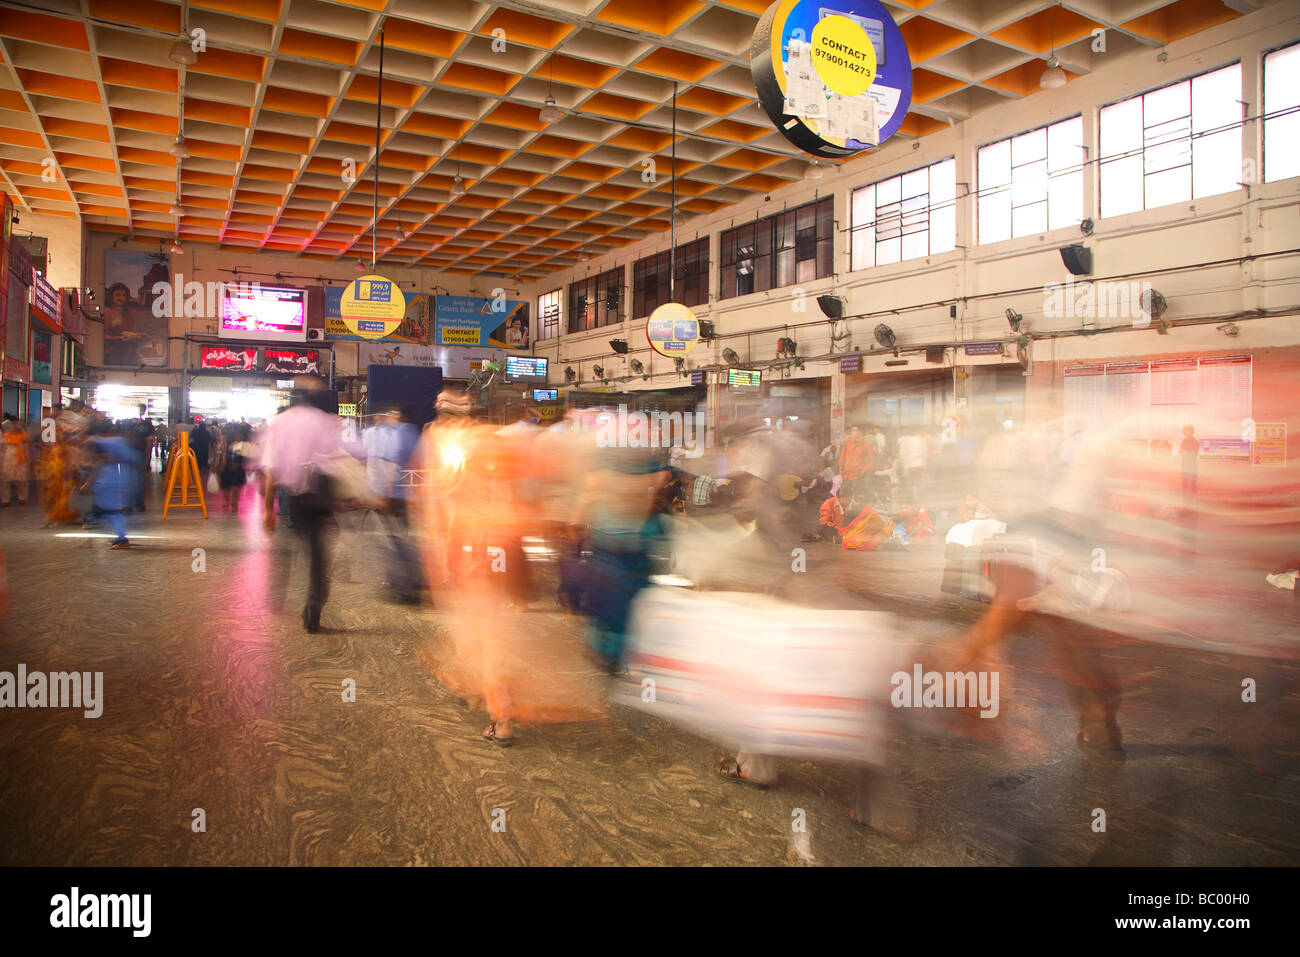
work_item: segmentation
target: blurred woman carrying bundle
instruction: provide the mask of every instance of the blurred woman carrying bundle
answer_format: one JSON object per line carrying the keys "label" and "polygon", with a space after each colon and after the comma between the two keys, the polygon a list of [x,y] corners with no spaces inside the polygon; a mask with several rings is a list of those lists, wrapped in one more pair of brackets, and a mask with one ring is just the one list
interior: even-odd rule
{"label": "blurred woman carrying bundle", "polygon": [[560,611],[528,611],[528,583],[522,539],[540,528],[545,516],[536,496],[524,495],[525,480],[546,483],[556,464],[551,456],[536,455],[536,430],[503,429],[461,418],[470,406],[466,397],[446,396],[439,399],[440,419],[425,429],[410,465],[422,484],[412,490],[411,515],[420,536],[425,572],[431,587],[446,589],[437,601],[446,623],[425,659],[441,684],[455,695],[485,704],[490,719],[482,737],[503,747],[513,744],[515,722],[540,723],[588,721],[603,717],[604,708],[596,673],[587,662],[582,647],[581,621]]}

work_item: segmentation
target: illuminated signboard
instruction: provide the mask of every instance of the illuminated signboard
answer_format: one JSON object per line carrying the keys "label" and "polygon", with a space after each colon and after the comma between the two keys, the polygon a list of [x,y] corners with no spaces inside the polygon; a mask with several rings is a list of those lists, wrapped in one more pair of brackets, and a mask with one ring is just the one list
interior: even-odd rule
{"label": "illuminated signboard", "polygon": [[558,390],[546,390],[536,389],[532,391],[533,401],[539,402],[554,401],[558,401]]}
{"label": "illuminated signboard", "polygon": [[758,392],[761,386],[761,370],[728,369],[728,383],[734,390],[745,392]]}
{"label": "illuminated signboard", "polygon": [[505,377],[507,381],[533,381],[546,382],[548,373],[548,360],[542,357],[524,356],[506,356]]}
{"label": "illuminated signboard", "polygon": [[320,374],[319,351],[276,350],[267,348],[264,354],[263,372],[299,375]]}
{"label": "illuminated signboard", "polygon": [[230,371],[256,371],[257,349],[253,348],[217,346],[203,346],[201,350],[200,368]]}
{"label": "illuminated signboard", "polygon": [[306,290],[283,287],[263,286],[255,283],[229,286],[222,302],[220,325],[218,331],[220,337],[302,342],[307,339],[306,318]]}

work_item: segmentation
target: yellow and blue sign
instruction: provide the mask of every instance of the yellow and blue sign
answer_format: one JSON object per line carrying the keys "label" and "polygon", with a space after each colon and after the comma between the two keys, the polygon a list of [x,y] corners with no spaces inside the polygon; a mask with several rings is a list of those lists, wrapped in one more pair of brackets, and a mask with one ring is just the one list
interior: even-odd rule
{"label": "yellow and blue sign", "polygon": [[817,157],[842,158],[883,143],[898,130],[910,106],[912,87],[911,64],[905,42],[891,15],[878,0],[776,0],[759,21],[750,50],[752,72],[759,101],[780,133],[806,152]]}
{"label": "yellow and blue sign", "polygon": [[672,358],[684,357],[690,353],[699,342],[699,320],[688,307],[682,304],[670,302],[657,307],[649,318],[647,324],[647,338],[652,349],[661,355]]}
{"label": "yellow and blue sign", "polygon": [[487,298],[459,296],[436,296],[434,302],[434,345],[479,346],[492,346],[515,350],[529,348],[529,311],[527,302],[507,300],[502,294]]}
{"label": "yellow and blue sign", "polygon": [[404,320],[406,312],[406,300],[398,284],[376,273],[360,277],[349,284],[340,297],[339,306],[340,317],[350,331],[363,338],[370,339],[382,338],[397,330]]}

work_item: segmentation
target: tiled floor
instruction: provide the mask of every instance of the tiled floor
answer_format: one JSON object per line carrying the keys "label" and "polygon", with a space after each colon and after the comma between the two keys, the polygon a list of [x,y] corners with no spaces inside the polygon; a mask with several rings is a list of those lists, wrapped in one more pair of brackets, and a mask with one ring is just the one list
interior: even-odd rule
{"label": "tiled floor", "polygon": [[[917,724],[900,732],[897,770],[919,807],[919,839],[906,847],[855,827],[846,817],[856,778],[850,769],[786,762],[780,786],[764,793],[721,781],[710,768],[724,750],[647,715],[615,707],[607,724],[522,729],[518,747],[501,751],[478,737],[485,720],[447,693],[419,663],[420,651],[440,636],[437,610],[386,605],[378,596],[374,524],[347,517],[335,551],[334,588],[321,636],[303,633],[294,600],[280,613],[270,608],[270,566],[287,558],[268,549],[251,490],[239,517],[174,517],[160,524],[155,510],[132,532],[137,548],[119,552],[75,529],[42,529],[36,507],[0,509],[0,537],[12,590],[12,613],[0,626],[0,669],[103,671],[105,708],[97,720],[63,709],[0,710],[0,864],[860,864],[1300,864],[1294,666],[1143,645],[1123,649],[1119,659],[1133,683],[1122,713],[1130,760],[1116,767],[1085,760],[1074,748],[1074,722],[1039,644],[1025,637],[1009,649],[1003,691],[1009,730],[1001,746]],[[983,606],[937,593],[934,548],[901,560],[813,545],[809,577],[887,596],[923,649],[970,622]],[[1243,712],[1238,693],[1242,674],[1259,675],[1260,710]],[[791,835],[793,809],[806,812],[807,838]],[[355,678],[357,701],[345,704],[340,688]],[[1093,831],[1096,807],[1106,811],[1107,831]],[[206,571],[196,571],[195,548],[205,549]],[[191,826],[201,807],[207,830]]]}

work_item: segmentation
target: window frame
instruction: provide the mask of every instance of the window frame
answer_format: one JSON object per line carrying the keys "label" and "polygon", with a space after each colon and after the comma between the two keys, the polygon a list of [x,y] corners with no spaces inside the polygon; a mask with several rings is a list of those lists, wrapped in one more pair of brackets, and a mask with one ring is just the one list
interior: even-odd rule
{"label": "window frame", "polygon": [[[975,197],[975,245],[986,245],[1014,240],[1075,225],[1087,218],[1084,201],[1086,195],[1084,173],[1089,165],[1087,144],[1079,144],[1085,155],[1075,164],[1053,172],[1050,167],[1051,148],[1050,129],[1077,121],[1080,125],[1080,139],[1084,139],[1083,111],[1066,116],[976,146],[974,158]],[[1044,134],[1045,142],[1042,162],[1044,166],[1042,199],[1016,205],[1015,196],[1016,185],[1014,147],[1015,141],[1040,132]],[[1051,182],[1054,177],[1061,180],[1069,176],[1078,176],[1080,218],[1072,223],[1051,224]],[[1009,234],[999,238],[984,238],[984,229],[987,218],[980,210],[981,201],[1003,192],[1010,194],[1008,212]],[[980,179],[980,159],[983,152],[1004,143],[1008,144],[1008,179],[1006,183],[985,188]],[[1017,235],[1015,212],[1041,203],[1046,206],[1044,228],[1029,230]],[[1039,161],[1032,160],[1019,165],[1023,167]],[[1022,186],[1032,179],[1026,178],[1019,181]]]}
{"label": "window frame", "polygon": [[[830,195],[722,231],[719,240],[719,299],[728,299],[826,278],[834,274],[834,196]],[[743,246],[737,242],[747,230],[750,241]],[[800,257],[800,241],[806,253],[811,242],[811,256]],[[741,277],[754,277],[748,284],[738,284]],[[749,271],[743,273],[739,271],[744,263],[750,263]],[[802,268],[807,263],[813,263],[812,269]]]}
{"label": "window frame", "polygon": [[[632,270],[632,319],[646,318],[660,305],[669,302],[669,289],[673,287],[677,302],[692,307],[708,303],[710,268],[710,236],[704,236],[689,243],[679,245],[672,251],[667,250],[636,260]],[[676,267],[675,283],[669,283],[670,264]],[[648,281],[652,277],[655,281],[653,294],[648,290]]]}
{"label": "window frame", "polygon": [[[542,341],[559,337],[561,333],[561,325],[563,318],[563,286],[538,295],[537,328],[536,341]],[[548,320],[547,307],[544,303],[550,297],[554,297],[555,312],[553,320]],[[548,335],[547,329],[551,330]]]}
{"label": "window frame", "polygon": [[[1096,206],[1099,218],[1129,215],[1214,196],[1226,195],[1234,190],[1197,195],[1196,186],[1194,145],[1197,140],[1236,128],[1238,132],[1239,157],[1244,157],[1245,120],[1239,118],[1232,123],[1195,132],[1195,105],[1193,84],[1195,80],[1235,67],[1239,69],[1238,103],[1245,92],[1245,65],[1243,59],[1237,58],[1160,85],[1101,104],[1096,109],[1097,137],[1097,191]],[[1147,203],[1148,177],[1180,167],[1171,167],[1151,173],[1146,170],[1146,159],[1148,152],[1185,141],[1188,149],[1189,197],[1155,205]],[[1146,125],[1146,97],[1185,84],[1188,88],[1187,137],[1148,145],[1146,141],[1147,131],[1153,128]],[[1142,161],[1141,207],[1116,213],[1104,213],[1104,173],[1106,166],[1131,157]],[[1107,156],[1103,154],[1101,145],[1104,117],[1106,110],[1135,101],[1141,101],[1143,142],[1141,148]],[[1158,125],[1166,125],[1175,120],[1168,120]],[[1261,60],[1261,81],[1263,65]]]}
{"label": "window frame", "polygon": [[[590,331],[622,322],[620,311],[623,304],[625,265],[619,265],[569,284],[568,291],[569,312],[566,326],[569,333]],[[614,307],[610,306],[610,294],[615,292]],[[589,309],[592,314],[588,321]],[[583,302],[579,306],[580,296]]]}
{"label": "window frame", "polygon": [[[849,193],[849,225],[848,236],[849,270],[854,271],[911,261],[952,251],[956,248],[957,205],[956,184],[956,156],[952,155],[851,189]],[[882,241],[879,236],[881,219],[879,199],[880,187],[895,180],[899,182],[899,201],[884,207],[897,206],[899,258],[895,261],[880,264],[879,247]],[[903,207],[911,197],[902,197],[904,178],[922,171],[927,174],[925,207],[905,212]],[[937,210],[953,209],[952,222],[952,242],[949,248],[935,252],[932,237],[933,215]],[[902,240],[909,235],[914,235],[920,230],[907,231],[907,218],[917,216],[922,211],[925,215],[926,253],[911,256],[904,254]],[[932,198],[934,194],[933,169],[951,163],[953,179],[952,198],[935,203]],[[872,197],[874,215],[870,222],[857,223],[855,219],[856,197],[867,189],[873,190]],[[869,229],[872,234],[872,255],[870,264],[858,264],[855,235]]]}
{"label": "window frame", "polygon": [[1296,50],[1300,56],[1300,40],[1294,40],[1263,52],[1260,61],[1261,107],[1259,166],[1259,183],[1278,182],[1293,176],[1285,176],[1274,179],[1270,179],[1267,161],[1268,155],[1268,135],[1271,122],[1286,116],[1293,116],[1300,112],[1300,105],[1283,108],[1276,116],[1270,115],[1267,95],[1268,89],[1268,62],[1270,57],[1288,50]]}

